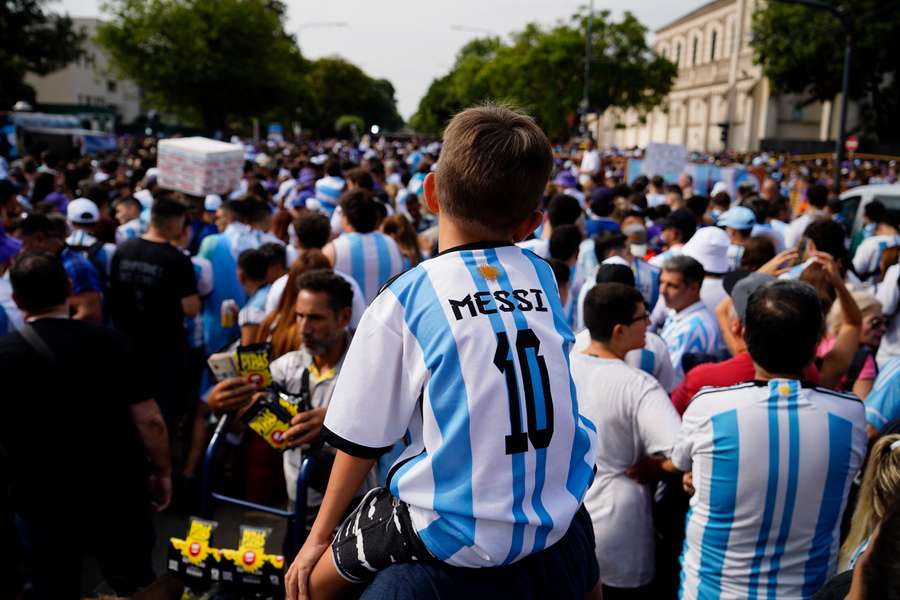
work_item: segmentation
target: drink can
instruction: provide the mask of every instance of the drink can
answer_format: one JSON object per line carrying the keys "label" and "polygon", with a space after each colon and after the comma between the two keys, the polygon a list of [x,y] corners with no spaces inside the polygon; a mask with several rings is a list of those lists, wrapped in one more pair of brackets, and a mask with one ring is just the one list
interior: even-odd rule
{"label": "drink can", "polygon": [[239,314],[239,307],[234,299],[227,299],[222,302],[220,315],[221,319],[221,327],[224,329],[228,329],[234,327],[236,323],[238,312]]}

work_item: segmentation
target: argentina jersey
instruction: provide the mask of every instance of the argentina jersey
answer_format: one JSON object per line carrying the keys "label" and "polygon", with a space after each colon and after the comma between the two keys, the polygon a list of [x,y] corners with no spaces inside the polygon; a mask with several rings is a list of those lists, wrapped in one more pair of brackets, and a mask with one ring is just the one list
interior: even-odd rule
{"label": "argentina jersey", "polygon": [[666,320],[659,334],[666,343],[675,373],[676,385],[683,379],[684,375],[682,360],[686,354],[711,354],[720,351],[723,345],[718,324],[715,317],[702,302],[699,301],[679,312],[671,311]]}
{"label": "argentina jersey", "polygon": [[567,355],[574,338],[564,320],[552,269],[542,258],[512,245],[474,245],[444,252],[394,279],[367,309],[348,352],[325,420],[324,436],[335,446],[357,456],[377,456],[403,437],[408,445],[391,467],[385,480],[391,494],[409,505],[413,525],[428,551],[441,561],[461,567],[489,567],[511,563],[554,544],[565,534],[592,480],[596,442],[595,427],[579,413]]}
{"label": "argentina jersey", "polygon": [[353,232],[343,234],[332,241],[335,259],[334,270],[350,275],[358,284],[363,293],[366,304],[370,304],[386,282],[404,270],[404,261],[395,240],[379,232],[361,233]]}
{"label": "argentina jersey", "polygon": [[805,599],[815,594],[835,572],[840,542],[840,524],[851,482],[861,467],[866,451],[865,411],[857,398],[818,388],[805,388],[796,380],[777,379],[700,392],[687,408],[672,458],[677,469],[692,473],[695,492],[690,501],[682,563],[681,599]]}
{"label": "argentina jersey", "polygon": [[339,177],[327,176],[315,182],[315,198],[318,202],[320,209],[330,217],[334,212],[338,205],[340,197],[345,187],[345,180]]}

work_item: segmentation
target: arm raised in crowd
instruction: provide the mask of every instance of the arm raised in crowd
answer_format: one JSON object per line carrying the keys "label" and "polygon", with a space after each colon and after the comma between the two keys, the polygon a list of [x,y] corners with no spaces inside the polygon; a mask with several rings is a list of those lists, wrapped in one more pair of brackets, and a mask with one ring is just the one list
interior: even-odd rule
{"label": "arm raised in crowd", "polygon": [[847,288],[842,279],[837,264],[829,254],[815,251],[814,256],[824,266],[830,282],[834,288],[843,314],[843,323],[836,333],[836,340],[834,346],[823,358],[820,370],[820,382],[823,387],[835,388],[847,371],[859,346],[859,338],[862,326],[862,314],[851,293]]}
{"label": "arm raised in crowd", "polygon": [[135,424],[144,447],[154,467],[154,472],[150,478],[149,484],[152,497],[152,507],[158,512],[163,510],[169,505],[172,496],[171,467],[170,451],[167,428],[156,401],[151,398],[131,405],[130,410],[131,417]]}

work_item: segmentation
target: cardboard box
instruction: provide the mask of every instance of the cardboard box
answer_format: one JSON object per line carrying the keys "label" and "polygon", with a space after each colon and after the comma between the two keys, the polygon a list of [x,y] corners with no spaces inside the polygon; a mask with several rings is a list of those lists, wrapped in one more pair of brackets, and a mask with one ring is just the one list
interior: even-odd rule
{"label": "cardboard box", "polygon": [[224,194],[237,188],[241,178],[244,159],[244,150],[242,146],[201,137],[189,137],[160,140],[158,144],[157,165],[159,170],[158,181],[160,187],[202,197],[208,194]]}

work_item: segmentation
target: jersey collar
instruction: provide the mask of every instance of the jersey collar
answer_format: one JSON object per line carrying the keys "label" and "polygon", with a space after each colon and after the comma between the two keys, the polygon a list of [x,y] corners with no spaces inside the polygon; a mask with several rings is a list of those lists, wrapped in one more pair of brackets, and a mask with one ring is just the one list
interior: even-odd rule
{"label": "jersey collar", "polygon": [[448,253],[453,252],[471,250],[480,250],[494,248],[513,246],[514,244],[508,241],[479,241],[471,243],[457,246],[439,252],[437,256],[441,256]]}

